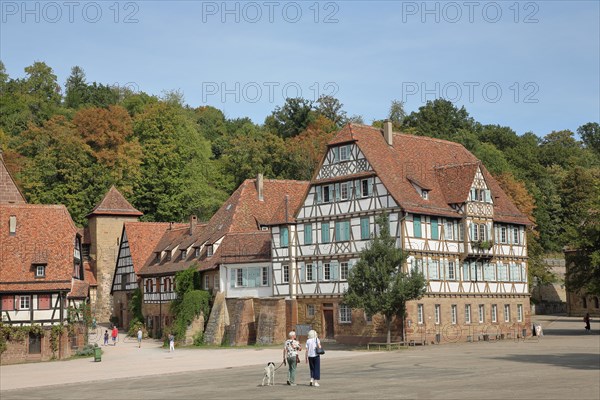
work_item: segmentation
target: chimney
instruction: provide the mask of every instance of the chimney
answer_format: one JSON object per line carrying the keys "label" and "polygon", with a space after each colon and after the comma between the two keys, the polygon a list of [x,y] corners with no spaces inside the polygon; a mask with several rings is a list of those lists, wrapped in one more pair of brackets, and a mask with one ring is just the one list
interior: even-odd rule
{"label": "chimney", "polygon": [[191,215],[190,218],[189,235],[193,235],[193,233],[196,227],[197,223],[197,216],[195,215]]}
{"label": "chimney", "polygon": [[264,197],[263,188],[264,190],[263,181],[263,176],[260,172],[258,175],[257,173],[256,184],[256,188],[258,195],[258,200],[260,201],[264,201]]}
{"label": "chimney", "polygon": [[389,146],[393,146],[393,139],[392,126],[392,122],[389,120],[385,120],[383,126],[384,124],[383,132],[384,138]]}

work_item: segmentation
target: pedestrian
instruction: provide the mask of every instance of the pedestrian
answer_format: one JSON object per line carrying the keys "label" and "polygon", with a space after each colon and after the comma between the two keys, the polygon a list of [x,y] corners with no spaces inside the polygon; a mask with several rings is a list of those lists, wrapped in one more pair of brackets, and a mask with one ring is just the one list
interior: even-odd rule
{"label": "pedestrian", "polygon": [[296,386],[295,379],[297,364],[299,362],[299,358],[298,354],[301,350],[300,343],[296,339],[296,334],[294,330],[289,333],[289,339],[285,342],[283,350],[283,363],[288,365],[288,377],[287,384],[292,386]]}
{"label": "pedestrian", "polygon": [[116,346],[116,343],[118,335],[118,330],[116,326],[117,325],[114,325],[112,331],[111,335],[113,344],[113,346]]}
{"label": "pedestrian", "polygon": [[308,333],[308,338],[306,342],[306,350],[305,361],[308,363],[310,371],[310,386],[320,386],[319,382],[320,378],[320,355],[316,353],[318,348],[321,348],[321,344],[319,339],[315,330],[310,330]]}
{"label": "pedestrian", "polygon": [[169,352],[174,352],[175,346],[175,338],[173,334],[171,332],[168,337],[169,341]]}
{"label": "pedestrian", "polygon": [[108,346],[109,337],[108,330],[105,330],[104,337],[104,344],[103,344],[104,346]]}
{"label": "pedestrian", "polygon": [[97,322],[95,316],[92,320],[92,329],[95,330],[97,326]]}
{"label": "pedestrian", "polygon": [[583,320],[585,323],[585,327],[586,333],[590,333],[591,331],[590,321],[590,317],[589,313],[586,313],[586,314],[583,319]]}
{"label": "pedestrian", "polygon": [[140,327],[137,333],[138,347],[141,348],[141,345],[143,334],[142,328]]}

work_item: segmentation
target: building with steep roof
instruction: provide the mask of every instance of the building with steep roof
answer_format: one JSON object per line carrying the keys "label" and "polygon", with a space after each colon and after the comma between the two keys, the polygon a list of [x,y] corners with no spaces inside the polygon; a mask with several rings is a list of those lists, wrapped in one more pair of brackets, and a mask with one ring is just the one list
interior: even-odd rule
{"label": "building with steep roof", "polygon": [[[323,337],[345,342],[382,341],[385,331],[380,319],[349,308],[342,301],[349,273],[376,230],[375,218],[382,213],[388,214],[391,234],[396,237],[396,245],[409,253],[405,271],[420,270],[427,279],[427,293],[423,299],[409,303],[406,323],[408,338],[417,342],[472,340],[494,337],[521,336],[530,326],[527,272],[526,229],[531,223],[513,204],[481,162],[460,144],[432,138],[392,132],[391,123],[386,122],[383,129],[353,124],[347,125],[331,140],[303,201],[290,222],[272,226],[272,248],[274,295],[295,299],[297,308],[295,325],[312,327]],[[395,335],[399,336],[400,324],[397,320]]]}
{"label": "building with steep roof", "polygon": [[108,322],[113,314],[113,303],[111,293],[114,272],[123,230],[123,224],[129,222],[136,222],[143,213],[133,207],[113,185],[103,198],[87,216],[88,224],[86,235],[89,243],[89,251],[86,245],[86,254],[89,253],[90,265],[96,280],[97,288],[95,295],[91,302],[92,312],[98,322]]}

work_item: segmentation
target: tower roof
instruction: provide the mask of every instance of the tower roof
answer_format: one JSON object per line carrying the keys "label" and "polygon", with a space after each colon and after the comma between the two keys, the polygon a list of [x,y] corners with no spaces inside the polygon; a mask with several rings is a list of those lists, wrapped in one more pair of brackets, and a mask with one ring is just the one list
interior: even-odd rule
{"label": "tower roof", "polygon": [[144,214],[133,207],[117,189],[113,184],[100,203],[86,216],[89,218],[95,215],[110,215],[133,216],[140,216]]}

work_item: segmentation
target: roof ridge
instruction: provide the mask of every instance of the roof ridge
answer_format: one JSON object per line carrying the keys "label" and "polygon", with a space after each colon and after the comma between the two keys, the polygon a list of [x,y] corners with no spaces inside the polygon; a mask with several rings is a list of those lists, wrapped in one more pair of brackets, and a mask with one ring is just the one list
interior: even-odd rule
{"label": "roof ridge", "polygon": [[476,166],[481,164],[481,160],[477,160],[477,161],[462,163],[448,164],[436,166],[434,166],[434,169],[445,169],[459,167],[472,166]]}

